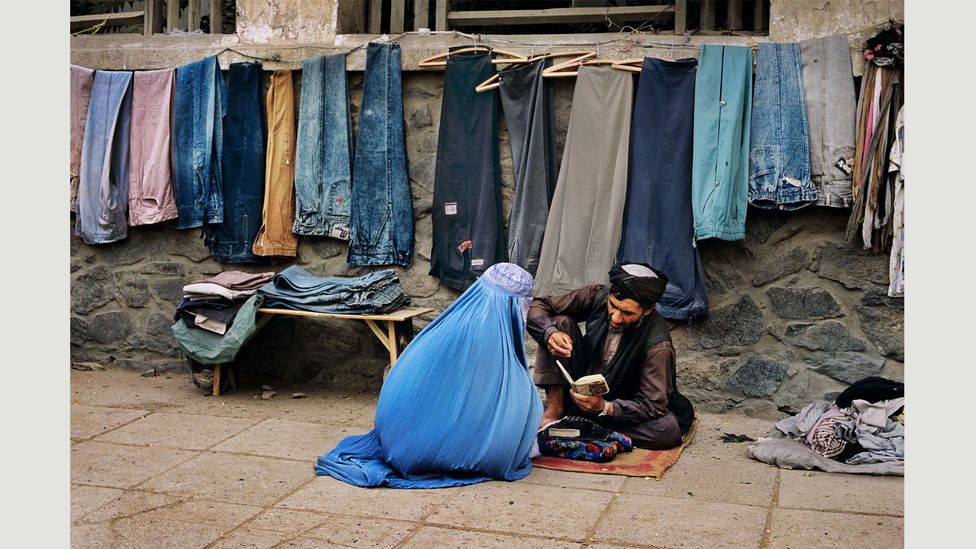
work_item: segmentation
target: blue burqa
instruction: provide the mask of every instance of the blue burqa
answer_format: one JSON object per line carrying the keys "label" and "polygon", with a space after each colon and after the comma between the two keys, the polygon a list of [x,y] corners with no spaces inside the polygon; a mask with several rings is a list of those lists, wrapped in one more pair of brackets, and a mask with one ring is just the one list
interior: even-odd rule
{"label": "blue burqa", "polygon": [[387,485],[396,488],[437,488],[472,484],[493,479],[520,480],[531,472],[530,454],[542,413],[542,403],[528,374],[524,347],[525,315],[532,296],[533,277],[514,263],[494,264],[447,309],[418,334],[395,363],[380,392],[373,430],[365,434],[346,437],[332,451],[318,458],[315,468],[318,475],[329,475],[359,487]]}

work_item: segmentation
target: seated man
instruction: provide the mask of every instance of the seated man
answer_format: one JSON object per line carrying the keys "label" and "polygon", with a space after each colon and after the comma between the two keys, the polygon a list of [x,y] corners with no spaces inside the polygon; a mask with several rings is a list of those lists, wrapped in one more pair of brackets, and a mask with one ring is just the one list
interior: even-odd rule
{"label": "seated man", "polygon": [[[589,285],[564,295],[535,298],[531,303],[527,319],[527,331],[540,345],[535,364],[534,383],[545,389],[547,404],[541,424],[557,420],[566,415],[578,415],[592,419],[606,427],[630,436],[637,447],[649,449],[664,449],[677,446],[693,422],[694,413],[690,402],[677,391],[675,354],[666,320],[654,308],[664,292],[668,278],[646,265],[631,263],[614,266],[609,272],[610,286]],[[603,396],[584,396],[572,390],[554,363],[557,358],[575,380],[589,374],[604,374],[611,391]],[[578,325],[585,321],[586,333],[582,335]]]}

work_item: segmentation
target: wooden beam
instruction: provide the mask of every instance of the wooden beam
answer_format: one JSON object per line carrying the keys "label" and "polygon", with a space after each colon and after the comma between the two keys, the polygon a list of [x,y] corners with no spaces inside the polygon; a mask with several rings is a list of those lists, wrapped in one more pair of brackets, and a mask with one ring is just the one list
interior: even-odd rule
{"label": "wooden beam", "polygon": [[676,0],[675,5],[674,34],[684,34],[687,30],[687,0]]}
{"label": "wooden beam", "polygon": [[715,15],[716,9],[715,0],[700,0],[700,30],[705,31],[715,30]]}
{"label": "wooden beam", "polygon": [[448,30],[447,19],[447,0],[436,0],[435,29],[437,31],[444,31]]}
{"label": "wooden beam", "polygon": [[201,4],[201,0],[189,0],[187,8],[187,31],[191,32],[199,29]]}
{"label": "wooden beam", "polygon": [[106,21],[106,26],[113,25],[120,25],[145,24],[145,10],[138,11],[134,11],[111,13],[74,16],[70,16],[70,24],[71,28],[85,27]]}
{"label": "wooden beam", "polygon": [[742,30],[743,26],[743,0],[728,0],[727,5],[726,28],[729,30]]}
{"label": "wooden beam", "polygon": [[389,33],[402,33],[404,30],[405,8],[406,0],[391,0],[390,25]]}
{"label": "wooden beam", "polygon": [[382,11],[383,5],[381,0],[370,0],[368,24],[368,32],[372,34],[381,34]]}
{"label": "wooden beam", "polygon": [[416,31],[422,28],[428,28],[429,4],[429,0],[414,0],[414,10],[413,25],[412,29]]}
{"label": "wooden beam", "polygon": [[210,0],[210,34],[222,34],[222,4],[221,0]]}
{"label": "wooden beam", "polygon": [[671,5],[654,5],[650,6],[595,8],[563,8],[512,10],[458,11],[447,12],[447,22],[454,26],[497,24],[571,23],[601,22],[608,18],[618,21],[630,21],[646,19],[671,10]]}
{"label": "wooden beam", "polygon": [[149,36],[153,34],[162,33],[162,4],[163,0],[146,0],[145,9],[144,35]]}
{"label": "wooden beam", "polygon": [[172,32],[175,28],[180,28],[179,23],[179,0],[166,0],[167,8],[167,33]]}

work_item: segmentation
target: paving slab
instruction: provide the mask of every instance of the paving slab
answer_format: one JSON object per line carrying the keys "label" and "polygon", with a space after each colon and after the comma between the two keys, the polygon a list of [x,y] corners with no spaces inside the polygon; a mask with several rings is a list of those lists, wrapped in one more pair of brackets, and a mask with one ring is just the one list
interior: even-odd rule
{"label": "paving slab", "polygon": [[623,494],[616,498],[608,512],[602,517],[593,537],[596,542],[648,545],[664,547],[709,549],[726,547],[731,548],[760,547],[767,514],[767,508],[745,505],[709,502],[698,500]]}
{"label": "paving slab", "polygon": [[557,488],[575,488],[613,492],[619,492],[628,477],[617,475],[608,475],[555,470],[538,467],[533,467],[532,472],[519,483],[542,485]]}
{"label": "paving slab", "polygon": [[230,533],[223,536],[215,543],[209,546],[208,549],[269,549],[284,541],[291,539],[293,536],[286,533],[268,530],[263,530],[250,527],[243,527],[235,530]]}
{"label": "paving slab", "polygon": [[305,461],[312,467],[318,457],[334,448],[346,436],[362,433],[358,428],[335,426],[276,419],[269,419],[251,427],[214,447],[214,450],[260,455]]}
{"label": "paving slab", "polygon": [[898,516],[904,516],[904,477],[896,476],[878,476],[854,474],[829,473],[816,471],[782,470],[778,506],[784,508],[871,513]]}
{"label": "paving slab", "polygon": [[249,526],[257,529],[278,531],[296,536],[305,532],[333,517],[332,516],[310,512],[278,508],[272,508],[264,511],[251,521]]}
{"label": "paving slab", "polygon": [[199,390],[193,386],[188,377],[172,375],[144,378],[137,372],[109,368],[103,371],[71,371],[71,403],[75,404],[160,411],[181,407],[200,397]]}
{"label": "paving slab", "polygon": [[132,487],[197,455],[189,451],[163,448],[153,448],[113,444],[94,441],[85,441],[71,447],[71,483],[121,488]]}
{"label": "paving slab", "polygon": [[456,547],[475,547],[488,549],[492,548],[507,549],[514,547],[532,549],[561,549],[570,548],[575,549],[581,547],[580,543],[520,536],[514,536],[491,532],[468,531],[435,527],[424,527],[398,547],[407,548]]}
{"label": "paving slab", "polygon": [[722,441],[722,436],[727,433],[737,435],[746,435],[754,439],[765,436],[775,426],[775,421],[730,414],[717,414],[703,413],[698,415],[699,425],[695,436],[690,444],[685,448],[682,455],[709,457],[717,461],[737,461],[743,457],[749,459],[745,452],[750,442],[737,443]]}
{"label": "paving slab", "polygon": [[149,414],[150,412],[142,410],[125,409],[86,405],[72,405],[70,413],[71,427],[71,440],[86,440],[111,430]]}
{"label": "paving slab", "polygon": [[431,524],[445,525],[466,529],[472,528],[505,533],[515,533],[583,541],[587,532],[592,528],[600,514],[613,498],[613,494],[605,491],[572,488],[550,489],[526,484],[506,482],[487,482],[465,487],[459,495],[448,502],[425,521]]}
{"label": "paving slab", "polygon": [[289,460],[211,452],[206,452],[172,469],[141,484],[140,488],[145,490],[245,504],[267,506],[272,504],[293,491],[314,476],[312,466]]}
{"label": "paving slab", "polygon": [[136,518],[121,520],[115,523],[102,523],[81,525],[73,528],[71,534],[71,543],[73,548],[82,548],[102,549],[113,547],[134,547],[173,548],[204,547],[220,538],[223,532],[221,527],[209,524],[191,523],[175,521],[148,521],[144,519]]}
{"label": "paving slab", "polygon": [[682,455],[677,463],[658,480],[635,477],[628,478],[621,491],[628,494],[662,496],[699,501],[703,500],[724,503],[735,503],[762,506],[768,505],[772,497],[776,480],[777,470],[757,461],[718,461],[711,458],[693,455]]}
{"label": "paving slab", "polygon": [[185,414],[177,414],[163,412],[152,414],[98,437],[94,440],[123,444],[155,446],[193,450],[204,450],[241,432],[254,425],[255,420]]}
{"label": "paving slab", "polygon": [[178,505],[187,500],[177,496],[137,491],[128,491],[122,493],[116,498],[81,518],[79,523],[88,523],[109,522],[123,517],[136,515]]}
{"label": "paving slab", "polygon": [[411,522],[361,517],[348,517],[332,516],[321,525],[305,533],[302,537],[320,540],[321,546],[341,546],[354,547],[358,546],[379,547],[394,547],[414,530],[418,528],[419,524]]}
{"label": "paving slab", "polygon": [[773,513],[768,548],[773,549],[821,548],[832,549],[839,547],[904,547],[904,521],[898,517],[877,516],[788,509],[775,509]]}
{"label": "paving slab", "polygon": [[96,509],[120,496],[124,491],[120,489],[89,486],[72,485],[70,493],[70,519],[73,523]]}
{"label": "paving slab", "polygon": [[439,507],[460,489],[450,488],[423,490],[406,490],[381,487],[375,488],[363,488],[354,486],[327,476],[316,478],[279,503],[276,507],[307,510],[346,516],[356,516],[418,521]]}

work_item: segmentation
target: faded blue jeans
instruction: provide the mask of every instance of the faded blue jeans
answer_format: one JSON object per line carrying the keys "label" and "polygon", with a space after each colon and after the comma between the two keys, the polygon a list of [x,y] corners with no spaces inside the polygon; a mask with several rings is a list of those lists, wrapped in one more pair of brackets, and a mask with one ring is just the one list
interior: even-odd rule
{"label": "faded blue jeans", "polygon": [[338,313],[359,313],[382,312],[404,303],[405,297],[399,284],[399,280],[392,269],[374,271],[358,277],[318,277],[295,265],[291,265],[273,277],[271,282],[261,287],[257,292],[265,298],[264,307]]}
{"label": "faded blue jeans", "polygon": [[172,144],[173,150],[173,169],[175,193],[179,217],[175,228],[182,229],[223,222],[222,169],[223,129],[223,117],[226,113],[226,86],[215,55],[198,61],[177,67]]}
{"label": "faded blue jeans", "polygon": [[402,93],[400,45],[395,43],[370,43],[367,48],[364,85],[359,131],[356,145],[350,217],[350,242],[347,260],[349,265],[390,265],[409,266],[412,258],[414,220],[405,146]]}
{"label": "faded blue jeans", "polygon": [[306,58],[303,62],[296,157],[295,182],[296,215],[292,232],[302,235],[321,235],[348,240],[352,173],[351,161],[352,147],[351,124],[346,71],[345,54]]}
{"label": "faded blue jeans", "polygon": [[221,224],[207,225],[206,230],[206,241],[215,260],[224,263],[256,263],[261,259],[253,253],[252,246],[262,222],[265,168],[265,126],[262,113],[261,65],[253,62],[231,64],[229,68],[227,111],[223,128],[226,134],[223,141],[222,162],[224,218]]}
{"label": "faded blue jeans", "polygon": [[818,193],[810,174],[809,130],[801,67],[799,43],[780,44],[760,43],[758,47],[750,139],[749,203],[757,207],[769,209],[794,210],[809,205],[818,199]]}
{"label": "faded blue jeans", "polygon": [[131,89],[132,73],[128,71],[107,71],[97,70],[95,74],[88,109],[80,162],[80,179],[77,198],[75,234],[79,236],[88,244],[110,243],[127,237],[127,226],[129,138],[131,114]]}

